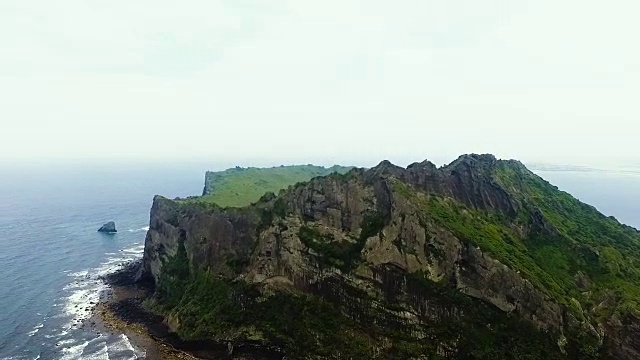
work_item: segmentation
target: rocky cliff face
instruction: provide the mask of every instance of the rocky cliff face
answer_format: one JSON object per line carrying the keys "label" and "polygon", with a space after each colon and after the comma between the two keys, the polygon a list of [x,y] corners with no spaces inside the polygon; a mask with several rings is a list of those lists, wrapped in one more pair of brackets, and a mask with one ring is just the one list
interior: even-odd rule
{"label": "rocky cliff face", "polygon": [[[275,195],[265,196],[254,206],[238,209],[226,209],[196,202],[176,202],[160,197],[154,198],[141,275],[153,280],[167,297],[177,291],[192,291],[165,285],[178,278],[177,273],[163,270],[175,268],[175,259],[183,255],[188,267],[184,282],[204,274],[228,284],[242,283],[257,290],[250,302],[219,300],[248,312],[265,304],[260,299],[293,294],[307,294],[336,310],[344,319],[337,328],[361,335],[344,345],[356,347],[363,358],[528,358],[597,358],[611,355],[624,359],[636,358],[640,349],[635,335],[640,324],[631,312],[621,321],[616,317],[600,318],[587,306],[599,300],[596,290],[587,295],[559,286],[546,276],[545,267],[536,265],[536,256],[525,255],[539,248],[527,242],[540,237],[559,238],[561,233],[543,211],[523,198],[524,180],[505,184],[505,176],[537,179],[521,163],[500,161],[489,155],[467,155],[440,169],[428,161],[401,168],[385,162],[369,170],[355,169],[345,175],[336,174],[311,180]],[[295,355],[287,334],[280,333],[270,317],[264,326],[250,320],[228,325],[242,330],[234,332],[216,330],[216,324],[196,335],[236,341],[241,338],[281,344]],[[184,296],[165,308],[177,333],[190,333],[184,328],[195,308],[202,317],[218,305],[198,306]],[[343,350],[325,350],[322,330],[308,324],[303,327],[313,341],[304,357],[347,358]],[[525,256],[502,250],[504,244],[520,250]],[[594,282],[583,271],[582,285]]]}

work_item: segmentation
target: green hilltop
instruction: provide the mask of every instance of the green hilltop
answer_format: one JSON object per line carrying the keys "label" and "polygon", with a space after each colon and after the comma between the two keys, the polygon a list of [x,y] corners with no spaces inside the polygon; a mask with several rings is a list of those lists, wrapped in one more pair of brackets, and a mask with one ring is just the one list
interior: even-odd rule
{"label": "green hilltop", "polygon": [[[151,216],[178,229],[189,229],[184,238],[173,238],[174,257],[146,256],[146,262],[163,261],[163,269],[157,273],[156,298],[148,302],[157,312],[180,320],[177,334],[186,340],[253,341],[266,346],[279,345],[293,358],[410,359],[640,359],[640,242],[640,231],[608,217],[543,179],[515,160],[497,160],[494,156],[470,154],[440,168],[427,161],[402,168],[385,161],[369,170],[344,167],[291,166],[267,169],[243,168],[207,173],[204,194],[192,203],[158,199]],[[239,236],[210,232],[216,222],[210,219],[223,219]],[[262,196],[267,192],[280,193],[276,196]],[[155,242],[168,244],[162,236]]]}
{"label": "green hilltop", "polygon": [[301,182],[306,182],[318,176],[324,176],[334,173],[344,174],[354,167],[336,165],[328,168],[322,166],[308,165],[292,165],[267,168],[258,168],[252,167],[246,168],[238,167],[216,172],[207,172],[205,176],[205,185],[202,196],[195,200],[216,204],[223,207],[243,207],[256,202],[266,193],[271,192],[276,194],[280,191]]}

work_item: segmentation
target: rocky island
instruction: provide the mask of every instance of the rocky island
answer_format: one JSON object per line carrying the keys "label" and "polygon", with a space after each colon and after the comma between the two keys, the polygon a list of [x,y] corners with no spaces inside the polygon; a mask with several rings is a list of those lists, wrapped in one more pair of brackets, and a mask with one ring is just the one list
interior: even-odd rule
{"label": "rocky island", "polygon": [[230,207],[202,198],[174,201],[158,196],[154,197],[142,264],[136,276],[138,282],[152,286],[143,302],[145,309],[160,317],[167,329],[188,351],[196,344],[222,350],[229,359],[573,359],[640,359],[640,233],[559,190],[515,160],[498,160],[494,156],[470,154],[439,168],[427,160],[402,168],[383,160],[377,167],[324,175],[266,195],[243,207]]}
{"label": "rocky island", "polygon": [[107,233],[116,233],[117,231],[116,227],[115,222],[111,221],[111,222],[106,223],[98,229],[98,232]]}

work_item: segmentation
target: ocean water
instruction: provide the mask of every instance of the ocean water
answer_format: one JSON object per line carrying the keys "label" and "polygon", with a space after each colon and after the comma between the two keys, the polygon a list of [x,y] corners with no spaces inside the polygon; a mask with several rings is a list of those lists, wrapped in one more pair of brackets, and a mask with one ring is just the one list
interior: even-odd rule
{"label": "ocean water", "polygon": [[560,190],[567,191],[580,200],[596,207],[599,211],[608,216],[613,216],[620,222],[640,229],[640,170],[615,171],[598,170],[600,171],[586,171],[582,172],[576,171],[569,172],[559,171],[533,171],[561,189]]}
{"label": "ocean water", "polygon": [[[79,322],[89,316],[92,306],[107,289],[98,277],[116,269],[123,263],[141,257],[152,198],[156,194],[172,197],[199,194],[202,189],[205,170],[224,168],[210,164],[110,164],[99,166],[90,164],[62,165],[42,164],[38,166],[0,165],[0,359],[143,359],[145,354],[134,348],[124,335],[97,334],[78,327]],[[640,175],[609,172],[581,172],[537,171],[540,175],[586,202],[630,225],[640,228]],[[98,227],[110,220],[116,221],[119,232],[114,236],[96,233]]]}
{"label": "ocean water", "polygon": [[[199,194],[202,190],[205,170],[216,166],[167,164],[109,164],[105,167],[88,164],[64,165],[42,164],[38,166],[29,165],[0,167],[0,359],[137,359],[145,355],[134,349],[126,337],[101,335],[79,328],[79,322],[89,316],[92,306],[106,289],[98,277],[116,269],[125,262],[141,257],[153,195],[160,194],[171,197]],[[103,223],[114,220],[119,231],[116,235],[97,234],[97,230]]]}

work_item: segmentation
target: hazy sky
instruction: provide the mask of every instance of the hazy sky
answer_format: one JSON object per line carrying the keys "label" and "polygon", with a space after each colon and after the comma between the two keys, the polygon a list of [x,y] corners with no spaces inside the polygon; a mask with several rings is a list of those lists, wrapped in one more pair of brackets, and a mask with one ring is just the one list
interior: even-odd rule
{"label": "hazy sky", "polygon": [[338,1],[272,0],[256,1],[64,0],[1,0],[0,5],[0,158],[76,158],[107,157],[158,158],[202,157],[290,162],[369,162],[387,157],[400,163],[427,158],[449,159],[466,152],[491,152],[499,156],[533,161],[586,163],[608,159],[623,160],[639,157],[640,85],[639,2],[580,0],[466,0]]}

